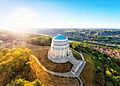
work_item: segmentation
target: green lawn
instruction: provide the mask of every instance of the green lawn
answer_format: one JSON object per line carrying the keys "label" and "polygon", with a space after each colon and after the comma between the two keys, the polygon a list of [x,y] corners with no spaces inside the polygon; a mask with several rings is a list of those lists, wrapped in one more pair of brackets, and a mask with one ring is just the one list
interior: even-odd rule
{"label": "green lawn", "polygon": [[81,75],[81,77],[85,86],[94,86],[94,77],[93,79],[94,75],[94,63],[91,58],[93,56],[86,53],[83,53],[84,59],[85,57],[86,65]]}

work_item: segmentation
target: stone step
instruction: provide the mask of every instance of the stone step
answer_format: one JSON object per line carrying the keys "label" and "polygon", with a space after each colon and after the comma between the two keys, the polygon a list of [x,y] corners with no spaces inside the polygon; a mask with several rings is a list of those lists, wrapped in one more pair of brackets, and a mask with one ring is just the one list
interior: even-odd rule
{"label": "stone step", "polygon": [[80,62],[78,65],[74,65],[72,69],[70,70],[72,70],[74,74],[78,71],[83,63],[84,62]]}
{"label": "stone step", "polygon": [[80,75],[85,65],[85,62],[82,62],[75,74],[77,77]]}

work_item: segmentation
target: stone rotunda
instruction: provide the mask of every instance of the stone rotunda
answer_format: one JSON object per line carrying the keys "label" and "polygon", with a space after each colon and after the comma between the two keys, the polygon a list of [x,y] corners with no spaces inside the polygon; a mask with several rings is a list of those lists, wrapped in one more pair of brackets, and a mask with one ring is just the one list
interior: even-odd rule
{"label": "stone rotunda", "polygon": [[58,35],[54,37],[53,37],[50,50],[49,49],[48,55],[48,59],[54,64],[60,65],[64,63],[70,62],[72,64],[72,68],[69,68],[71,69],[67,72],[62,72],[64,73],[59,72],[55,72],[50,70],[45,69],[46,71],[53,75],[61,76],[66,77],[73,77],[78,79],[80,83],[80,86],[83,86],[82,80],[79,78],[81,77],[79,77],[86,63],[82,54],[82,52],[79,53],[80,52],[78,52],[80,56],[81,56],[82,60],[78,60],[73,56],[72,52],[69,47],[68,38],[67,38],[64,36],[60,34]]}
{"label": "stone rotunda", "polygon": [[64,36],[60,34],[56,36],[52,39],[51,48],[48,55],[49,60],[53,61],[51,62],[60,63],[64,63],[68,61],[68,57],[70,54],[69,46],[68,42],[68,38],[67,38]]}

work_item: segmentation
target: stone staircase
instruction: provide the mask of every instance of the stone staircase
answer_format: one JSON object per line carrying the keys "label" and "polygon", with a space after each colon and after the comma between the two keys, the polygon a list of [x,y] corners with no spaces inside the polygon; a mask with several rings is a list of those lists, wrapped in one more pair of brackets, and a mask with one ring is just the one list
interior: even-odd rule
{"label": "stone staircase", "polygon": [[71,51],[70,53],[71,53],[68,60],[69,60],[69,63],[70,61],[73,65],[72,70],[71,68],[71,72],[75,75],[77,76],[75,77],[79,77],[79,76],[83,69],[86,63],[85,61],[81,61],[76,59],[73,55]]}

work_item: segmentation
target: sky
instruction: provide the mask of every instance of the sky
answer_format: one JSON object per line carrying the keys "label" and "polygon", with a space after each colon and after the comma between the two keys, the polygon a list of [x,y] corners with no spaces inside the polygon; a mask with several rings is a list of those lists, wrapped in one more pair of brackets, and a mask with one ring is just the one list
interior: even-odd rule
{"label": "sky", "polygon": [[0,0],[0,29],[15,30],[23,30],[33,28],[120,28],[120,0]]}

